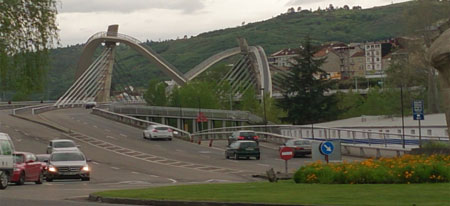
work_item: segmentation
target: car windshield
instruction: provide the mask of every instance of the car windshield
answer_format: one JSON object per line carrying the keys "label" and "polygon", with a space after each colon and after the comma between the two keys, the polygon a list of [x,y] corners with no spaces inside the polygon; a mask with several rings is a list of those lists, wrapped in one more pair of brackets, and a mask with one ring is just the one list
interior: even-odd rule
{"label": "car windshield", "polygon": [[298,141],[294,141],[294,145],[308,145],[311,143],[309,141],[303,140],[296,140]]}
{"label": "car windshield", "polygon": [[67,141],[62,141],[60,142],[54,142],[53,144],[55,148],[63,148],[76,147],[76,146],[73,142]]}
{"label": "car windshield", "polygon": [[257,135],[253,132],[242,132],[241,131],[240,136],[248,137],[252,137]]}
{"label": "car windshield", "polygon": [[24,155],[22,154],[14,154],[14,161],[17,163],[23,163],[24,161]]}
{"label": "car windshield", "polygon": [[43,162],[49,160],[50,156],[48,155],[36,155],[37,161]]}
{"label": "car windshield", "polygon": [[85,160],[84,156],[80,153],[55,153],[51,155],[51,161],[81,161]]}
{"label": "car windshield", "polygon": [[168,128],[166,127],[157,127],[154,129],[159,130],[168,130]]}
{"label": "car windshield", "polygon": [[240,149],[253,148],[257,148],[258,146],[256,142],[241,142],[240,145],[239,149],[240,147]]}

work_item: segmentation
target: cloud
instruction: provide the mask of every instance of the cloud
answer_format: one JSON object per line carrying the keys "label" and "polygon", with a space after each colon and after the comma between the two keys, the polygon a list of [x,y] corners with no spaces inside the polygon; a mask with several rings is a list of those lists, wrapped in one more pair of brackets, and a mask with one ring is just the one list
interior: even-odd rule
{"label": "cloud", "polygon": [[320,3],[326,1],[324,0],[290,0],[284,5],[289,6],[295,6],[307,4],[316,3]]}
{"label": "cloud", "polygon": [[148,9],[159,9],[178,10],[184,13],[193,13],[204,8],[204,0],[59,0],[61,1],[58,9],[60,13],[79,13],[102,12],[131,13],[131,12]]}

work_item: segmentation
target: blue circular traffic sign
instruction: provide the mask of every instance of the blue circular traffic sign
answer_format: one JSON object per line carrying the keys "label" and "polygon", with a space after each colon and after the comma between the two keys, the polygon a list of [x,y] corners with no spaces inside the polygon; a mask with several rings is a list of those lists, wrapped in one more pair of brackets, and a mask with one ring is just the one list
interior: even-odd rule
{"label": "blue circular traffic sign", "polygon": [[321,143],[319,147],[320,153],[324,155],[330,155],[334,150],[334,145],[333,143],[329,141],[324,141],[326,142]]}

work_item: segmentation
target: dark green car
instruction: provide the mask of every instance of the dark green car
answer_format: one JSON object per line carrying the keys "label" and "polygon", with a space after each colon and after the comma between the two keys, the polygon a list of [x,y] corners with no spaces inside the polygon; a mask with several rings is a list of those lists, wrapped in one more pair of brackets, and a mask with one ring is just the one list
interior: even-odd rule
{"label": "dark green car", "polygon": [[253,141],[248,141],[244,140],[246,141],[236,141],[230,144],[227,148],[225,152],[225,156],[228,160],[231,156],[235,159],[244,158],[248,159],[251,157],[255,157],[258,161],[260,158],[260,150],[258,145],[257,142]]}

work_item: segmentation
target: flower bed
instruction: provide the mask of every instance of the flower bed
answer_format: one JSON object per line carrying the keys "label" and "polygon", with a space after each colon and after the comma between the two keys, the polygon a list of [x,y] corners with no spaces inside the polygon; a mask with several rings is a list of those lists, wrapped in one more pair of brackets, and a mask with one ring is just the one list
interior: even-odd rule
{"label": "flower bed", "polygon": [[359,162],[354,162],[332,163],[328,164],[318,161],[302,167],[294,174],[294,181],[297,183],[310,183],[333,184],[376,184],[381,183],[385,184],[398,183],[427,183],[450,182],[450,155],[433,155],[429,156],[421,155],[403,155],[405,156],[394,158],[381,158],[377,160],[369,159]]}

